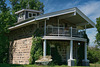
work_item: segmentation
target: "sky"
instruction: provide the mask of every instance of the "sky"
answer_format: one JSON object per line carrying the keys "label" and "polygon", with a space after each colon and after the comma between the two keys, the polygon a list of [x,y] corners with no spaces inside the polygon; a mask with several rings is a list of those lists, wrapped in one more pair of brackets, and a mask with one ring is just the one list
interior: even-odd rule
{"label": "sky", "polygon": [[[79,8],[83,13],[87,16],[96,24],[96,18],[100,17],[100,0],[40,0],[42,3],[43,1],[44,7],[45,5],[44,9],[44,13],[48,13],[61,10],[75,7]],[[90,28],[92,29],[87,29],[87,32],[85,33],[87,33],[90,40],[89,46],[93,46],[96,44],[94,43],[96,34],[97,33],[96,28]],[[9,4],[9,0],[8,0],[5,2],[9,5],[7,6],[12,6]]]}

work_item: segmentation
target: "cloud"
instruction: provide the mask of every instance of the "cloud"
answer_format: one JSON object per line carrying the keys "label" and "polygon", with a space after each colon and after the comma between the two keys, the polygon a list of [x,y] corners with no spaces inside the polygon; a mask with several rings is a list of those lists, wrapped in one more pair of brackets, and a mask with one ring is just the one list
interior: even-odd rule
{"label": "cloud", "polygon": [[45,13],[48,13],[61,10],[71,8],[76,6],[79,2],[80,1],[70,2],[72,3],[63,2],[63,4],[59,2],[53,3],[55,1],[49,0],[48,0],[43,3],[47,6],[44,7]]}
{"label": "cloud", "polygon": [[93,29],[87,29],[87,33],[90,40],[89,46],[94,46],[96,44],[94,43],[96,39],[95,37],[97,32],[96,33],[96,28],[91,28]]}
{"label": "cloud", "polygon": [[[87,2],[81,5],[78,5],[79,9],[85,14],[93,21],[96,23],[96,18],[100,17],[100,1],[90,1],[88,2]],[[90,40],[90,44],[88,45],[93,46],[95,45],[94,41],[96,40],[96,36],[95,38],[97,32],[95,27],[93,30],[93,28],[88,30],[87,29],[87,33]]]}
{"label": "cloud", "polygon": [[78,5],[79,9],[85,14],[93,21],[96,23],[95,21],[97,17],[98,18],[100,15],[100,1],[90,1],[88,2],[87,2],[81,5]]}

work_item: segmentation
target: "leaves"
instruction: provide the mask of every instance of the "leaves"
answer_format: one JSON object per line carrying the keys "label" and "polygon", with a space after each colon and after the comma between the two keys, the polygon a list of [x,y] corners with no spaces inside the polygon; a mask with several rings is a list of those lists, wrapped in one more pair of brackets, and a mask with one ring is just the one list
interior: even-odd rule
{"label": "leaves", "polygon": [[26,9],[29,3],[29,8],[27,9],[30,9],[39,10],[44,12],[43,8],[44,8],[43,2],[42,4],[39,0],[10,0],[12,6],[12,10],[15,12],[22,9]]}
{"label": "leaves", "polygon": [[42,41],[41,37],[34,37],[33,35],[33,40],[31,50],[30,54],[31,54],[29,61],[30,61],[30,64],[34,64],[37,59],[39,59],[40,55],[41,57],[43,52],[42,51]]}
{"label": "leaves", "polygon": [[96,19],[97,24],[96,25],[97,31],[98,33],[96,35],[96,41],[99,46],[100,44],[100,17]]}
{"label": "leaves", "polygon": [[8,56],[9,58],[8,54],[9,56],[8,50],[9,52],[9,42],[7,34],[9,32],[8,27],[14,23],[15,21],[14,17],[13,16],[12,14],[11,16],[11,12],[10,12],[8,7],[7,6],[5,2],[5,0],[0,0],[0,63],[7,63],[8,61]]}
{"label": "leaves", "polygon": [[94,47],[88,47],[88,53],[87,51],[88,58],[90,61],[90,63],[95,63],[100,61],[100,50],[97,45]]}

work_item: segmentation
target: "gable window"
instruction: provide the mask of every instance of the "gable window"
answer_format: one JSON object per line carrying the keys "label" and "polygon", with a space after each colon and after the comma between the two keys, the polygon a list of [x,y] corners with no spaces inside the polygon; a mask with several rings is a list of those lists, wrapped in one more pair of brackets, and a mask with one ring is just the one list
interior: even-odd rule
{"label": "gable window", "polygon": [[20,20],[23,16],[23,12],[19,14],[19,15]]}
{"label": "gable window", "polygon": [[32,15],[33,14],[29,13],[29,17],[32,17]]}
{"label": "gable window", "polygon": [[36,13],[33,13],[33,16],[36,16]]}
{"label": "gable window", "polygon": [[29,17],[33,17],[37,16],[37,13],[34,13],[28,12],[28,17],[31,18]]}

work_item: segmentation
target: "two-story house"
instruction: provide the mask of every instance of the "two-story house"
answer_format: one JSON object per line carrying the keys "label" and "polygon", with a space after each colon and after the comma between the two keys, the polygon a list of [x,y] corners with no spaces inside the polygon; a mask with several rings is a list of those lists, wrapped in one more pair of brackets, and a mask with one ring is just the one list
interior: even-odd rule
{"label": "two-story house", "polygon": [[[43,37],[42,35],[43,43],[43,55],[45,58],[46,54],[46,42],[48,41],[55,42],[59,43],[57,49],[62,58],[62,62],[63,61],[67,62],[68,66],[73,66],[74,64],[74,59],[78,60],[78,55],[77,57],[78,52],[77,51],[78,45],[84,45],[84,51],[83,56],[84,54],[84,59],[82,61],[84,66],[85,65],[89,65],[89,60],[87,58],[87,39],[82,36],[85,34],[84,31],[86,32],[86,29],[95,27],[95,26],[94,22],[93,22],[77,8],[70,8],[72,9],[68,9],[54,12],[45,14],[41,14],[43,13],[40,11],[28,9],[23,9],[14,13],[18,15],[18,22],[15,23],[15,25],[9,28],[10,32],[9,34],[10,44],[9,57],[11,65],[12,64],[29,64],[30,52],[32,44],[32,36],[34,32],[37,28],[43,29],[44,33]],[[51,54],[54,50],[55,44],[50,44],[51,46]]]}

